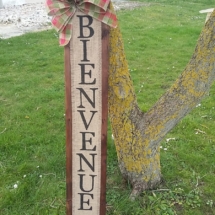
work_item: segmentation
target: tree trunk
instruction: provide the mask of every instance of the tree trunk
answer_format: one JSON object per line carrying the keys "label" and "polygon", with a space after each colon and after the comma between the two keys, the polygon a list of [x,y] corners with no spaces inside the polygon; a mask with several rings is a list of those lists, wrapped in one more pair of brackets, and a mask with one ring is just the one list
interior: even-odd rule
{"label": "tree trunk", "polygon": [[119,165],[121,172],[125,179],[129,181],[133,187],[131,197],[135,197],[140,192],[144,190],[154,188],[161,182],[160,159],[160,149],[159,144],[166,134],[187,114],[193,109],[208,92],[215,78],[215,12],[213,12],[201,34],[194,53],[190,61],[184,71],[172,86],[157,102],[148,112],[144,113],[140,110],[137,104],[136,98],[128,68],[127,62],[125,58],[121,34],[118,27],[115,29],[112,28],[110,34],[110,54],[109,59],[110,63],[109,80],[109,114],[116,147]]}

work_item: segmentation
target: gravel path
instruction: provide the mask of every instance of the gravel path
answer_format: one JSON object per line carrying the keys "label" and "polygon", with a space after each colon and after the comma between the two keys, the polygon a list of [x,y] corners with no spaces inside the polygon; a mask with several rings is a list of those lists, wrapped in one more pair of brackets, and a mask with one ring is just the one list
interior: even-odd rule
{"label": "gravel path", "polygon": [[[44,30],[51,28],[50,23],[51,18],[47,16],[47,13],[45,9],[44,3],[32,3],[30,4],[17,5],[9,6],[5,6],[4,8],[0,8],[0,38],[3,39],[24,34],[24,33],[29,32]],[[126,9],[132,9],[136,7],[143,6],[149,6],[149,4],[146,4],[138,2],[132,2],[115,0],[113,2],[115,10]]]}

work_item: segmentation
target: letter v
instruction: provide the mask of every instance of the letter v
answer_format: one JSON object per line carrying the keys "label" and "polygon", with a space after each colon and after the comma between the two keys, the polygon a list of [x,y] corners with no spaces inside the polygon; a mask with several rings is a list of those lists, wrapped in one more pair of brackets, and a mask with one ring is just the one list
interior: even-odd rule
{"label": "letter v", "polygon": [[94,116],[97,111],[90,111],[92,114],[90,119],[88,123],[87,124],[86,119],[84,113],[86,111],[78,110],[78,112],[79,112],[83,122],[86,130],[88,130],[88,128]]}

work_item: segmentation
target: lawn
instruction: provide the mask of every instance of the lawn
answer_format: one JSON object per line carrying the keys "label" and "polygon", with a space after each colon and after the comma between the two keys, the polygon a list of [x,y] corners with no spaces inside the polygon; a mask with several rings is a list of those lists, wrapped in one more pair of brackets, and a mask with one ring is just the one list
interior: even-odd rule
{"label": "lawn", "polygon": [[[58,46],[58,37],[54,30],[28,34],[22,36],[0,41],[0,198],[0,215],[47,215],[65,214],[65,134],[64,101],[64,73],[63,48]],[[111,138],[111,130],[109,125],[107,177],[107,215],[157,215],[161,214],[210,215],[215,214],[215,122],[215,83],[208,96],[165,137],[161,144],[161,162],[163,181],[158,189],[144,192],[133,202],[129,201],[130,185],[123,180],[119,172],[114,142]],[[199,10],[214,7],[214,0],[196,0],[186,1],[166,0],[154,1],[142,1],[150,2],[150,6],[140,7],[133,10],[123,10],[117,12],[125,47],[126,54],[139,105],[143,111],[147,111],[178,77],[188,62],[193,52],[200,33],[204,25],[206,14],[200,14]]]}

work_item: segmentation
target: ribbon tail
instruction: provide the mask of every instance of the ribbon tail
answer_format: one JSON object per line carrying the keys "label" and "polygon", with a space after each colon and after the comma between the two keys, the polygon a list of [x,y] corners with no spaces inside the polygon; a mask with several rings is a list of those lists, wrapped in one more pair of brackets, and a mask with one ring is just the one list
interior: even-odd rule
{"label": "ribbon tail", "polygon": [[117,18],[116,14],[112,12],[112,11],[108,9],[105,13],[105,14],[102,13],[98,15],[99,17],[98,21],[99,20],[100,20],[104,23],[110,26],[111,27],[116,28],[117,26]]}
{"label": "ribbon tail", "polygon": [[62,30],[59,35],[59,45],[62,46],[66,46],[69,42],[71,40],[72,34],[72,23],[70,23],[66,25]]}

